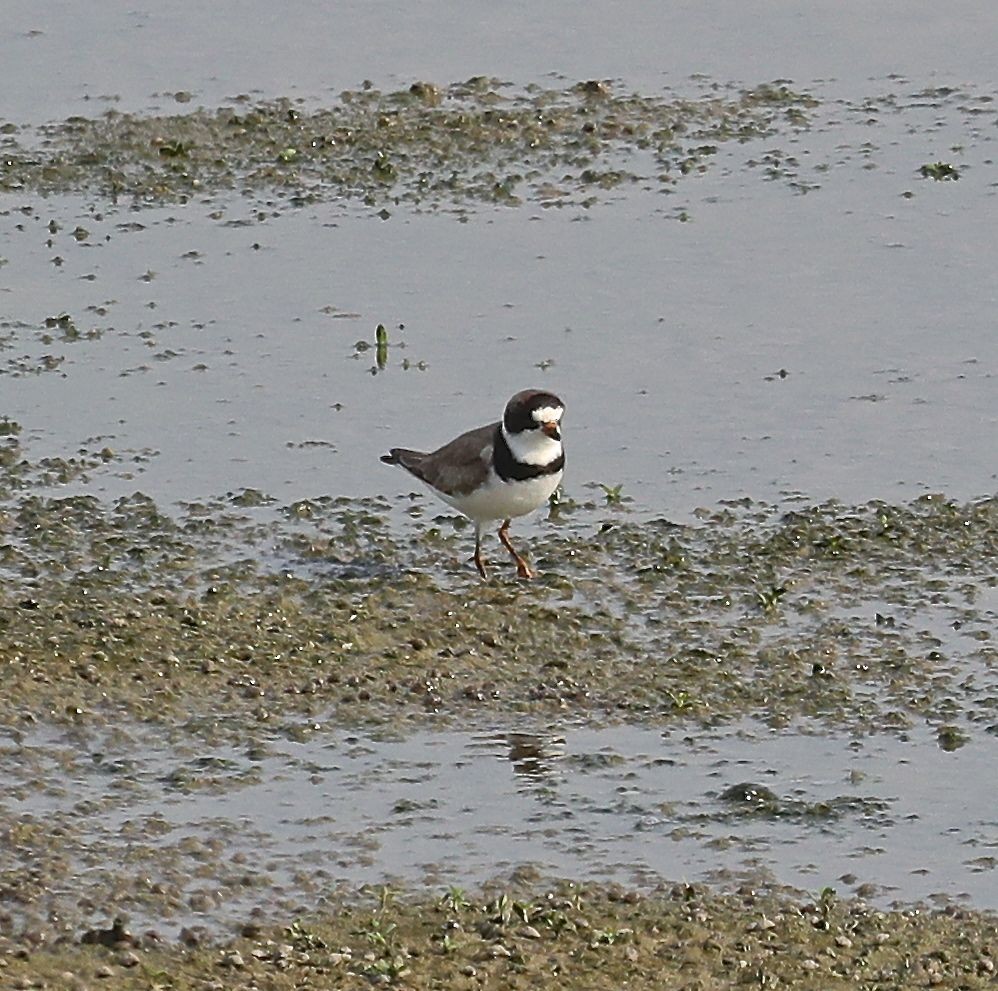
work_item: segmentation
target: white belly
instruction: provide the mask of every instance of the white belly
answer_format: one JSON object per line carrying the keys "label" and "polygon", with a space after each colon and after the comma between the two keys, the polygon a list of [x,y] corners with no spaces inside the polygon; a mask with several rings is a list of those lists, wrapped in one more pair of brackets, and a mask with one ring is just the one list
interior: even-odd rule
{"label": "white belly", "polygon": [[461,496],[449,496],[438,492],[441,498],[473,521],[480,522],[518,517],[526,514],[544,505],[561,482],[563,472],[559,472],[521,481],[504,482],[492,471],[487,483],[475,492]]}

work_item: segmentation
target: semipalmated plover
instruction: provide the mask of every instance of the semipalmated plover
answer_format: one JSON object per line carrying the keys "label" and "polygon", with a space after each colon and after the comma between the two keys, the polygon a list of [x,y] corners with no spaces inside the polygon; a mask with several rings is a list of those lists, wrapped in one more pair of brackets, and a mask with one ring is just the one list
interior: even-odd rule
{"label": "semipalmated plover", "polygon": [[394,447],[380,459],[385,463],[400,465],[431,488],[435,494],[475,523],[475,546],[474,561],[482,578],[488,578],[481,552],[482,524],[496,520],[503,520],[498,530],[499,539],[515,560],[519,578],[533,578],[533,572],[511,544],[508,534],[511,519],[526,514],[543,505],[555,491],[562,479],[565,459],[561,438],[561,424],[565,405],[553,394],[540,390],[525,390],[514,395],[507,404],[501,421],[468,431],[435,451],[429,453]]}

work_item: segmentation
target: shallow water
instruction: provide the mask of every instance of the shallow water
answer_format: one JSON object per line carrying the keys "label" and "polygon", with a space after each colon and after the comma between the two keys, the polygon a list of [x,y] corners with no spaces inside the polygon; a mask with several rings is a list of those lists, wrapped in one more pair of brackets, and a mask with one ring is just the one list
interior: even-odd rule
{"label": "shallow water", "polygon": [[[343,2],[333,8],[314,3],[279,12],[269,4],[227,0],[206,7],[181,0],[81,8],[70,0],[51,0],[42,6],[29,0],[8,0],[4,9],[4,54],[11,67],[0,105],[0,114],[16,121],[56,119],[73,113],[99,113],[108,105],[131,110],[171,104],[175,92],[192,94],[193,100],[215,105],[243,92],[267,96],[286,93],[317,101],[366,79],[407,84],[414,79],[461,79],[485,72],[528,82],[561,72],[567,78],[628,78],[641,89],[700,73],[724,79],[834,79],[847,89],[894,72],[937,83],[994,82],[993,39],[998,29],[995,7],[981,0],[956,0],[944,7],[929,0],[911,0],[902,8],[851,0],[818,0],[801,9],[773,0],[745,4],[732,0],[674,4],[666,8],[630,0],[609,7],[517,2],[457,8],[443,1],[418,4]],[[39,65],[45,65],[45,86],[38,86]]]}
{"label": "shallow water", "polygon": [[[528,864],[551,876],[583,877],[645,886],[668,879],[774,882],[810,889],[860,890],[876,902],[958,899],[982,908],[998,908],[998,825],[989,788],[993,741],[980,735],[956,752],[946,752],[928,731],[863,739],[801,734],[790,738],[747,723],[734,732],[666,733],[630,726],[491,729],[474,732],[419,732],[397,740],[332,731],[315,732],[298,741],[254,739],[235,747],[164,741],[140,726],[123,726],[105,735],[38,730],[3,746],[0,764],[12,791],[3,799],[4,815],[19,823],[14,834],[46,821],[57,842],[22,845],[6,853],[7,867],[65,859],[61,884],[40,903],[70,919],[80,902],[140,918],[150,909],[148,891],[158,886],[174,900],[162,919],[225,927],[258,908],[266,915],[344,887],[389,882],[469,886]],[[727,790],[750,783],[773,794],[768,801]]]}
{"label": "shallow water", "polygon": [[[593,484],[620,485],[634,517],[692,518],[697,508],[745,496],[774,503],[906,501],[927,490],[961,501],[996,491],[995,229],[995,8],[979,3],[907,5],[903,20],[884,5],[817,3],[802,12],[779,3],[590,7],[504,5],[459,18],[443,5],[313,7],[298,18],[216,3],[208,13],[180,1],[127,9],[15,2],[5,5],[0,119],[24,128],[107,109],[172,112],[226,103],[241,92],[326,106],[365,77],[386,88],[495,72],[518,87],[608,77],[617,91],[699,98],[716,86],[786,78],[818,100],[806,129],[790,123],[769,137],[719,146],[705,171],[664,186],[638,151],[622,151],[616,164],[642,174],[585,206],[526,194],[522,206],[456,203],[439,209],[345,202],[334,194],[300,207],[269,193],[208,191],[186,203],[139,208],[96,192],[42,197],[30,191],[0,194],[0,416],[18,421],[26,457],[92,457],[87,476],[46,492],[149,493],[161,507],[253,487],[288,502],[319,494],[396,497],[408,484],[376,461],[389,444],[431,445],[496,416],[511,392],[537,382],[567,399],[568,496],[587,497]],[[14,827],[1,863],[28,878],[22,915],[88,922],[122,911],[134,918],[225,926],[253,910],[317,904],[334,887],[387,880],[470,885],[528,862],[551,873],[622,880],[772,878],[814,890],[829,885],[889,901],[949,897],[998,908],[998,826],[989,789],[996,738],[978,729],[952,751],[938,729],[858,739],[744,727],[735,733],[490,725],[382,740],[337,726],[270,738],[246,722],[244,746],[206,744],[180,729],[123,724],[117,732],[3,729],[0,806]],[[897,619],[922,637],[901,641],[919,663],[931,640],[951,655],[982,727],[994,671],[986,645],[995,611],[993,570],[965,577],[978,611],[962,630],[947,602]],[[372,376],[373,352],[355,349],[382,322],[390,329],[389,368]],[[842,622],[870,637],[877,602],[840,605]],[[749,781],[773,791],[770,804],[723,800],[724,789]],[[918,169],[951,162],[961,179],[933,182]],[[396,511],[398,533],[432,525]],[[249,539],[226,555],[268,555]],[[45,321],[67,314],[81,335]]]}
{"label": "shallow water", "polygon": [[[714,170],[669,195],[636,189],[594,209],[484,208],[461,225],[448,215],[398,213],[387,220],[345,214],[336,202],[257,219],[249,206],[223,199],[220,212],[190,205],[94,215],[84,201],[54,197],[21,214],[24,196],[4,195],[0,242],[9,293],[4,413],[20,421],[35,455],[72,451],[94,439],[122,452],[123,464],[94,487],[110,495],[140,488],[157,498],[190,498],[251,485],[287,499],[327,492],[351,495],[401,491],[407,483],[376,460],[389,444],[433,445],[496,416],[509,394],[528,383],[551,387],[567,399],[568,492],[578,494],[586,483],[619,484],[638,507],[680,515],[723,498],[906,499],[928,490],[968,499],[995,489],[996,359],[991,322],[995,297],[988,137],[969,140],[964,102],[910,100],[906,109],[868,123],[832,105],[814,131],[793,140],[819,189],[801,196],[745,163],[765,152],[764,142],[722,153]],[[937,183],[913,176],[920,163],[942,156],[958,141],[971,164],[960,182]],[[379,322],[390,328],[389,368],[372,376],[373,353],[354,351]],[[63,342],[42,327],[45,318],[65,313],[98,339]],[[671,221],[676,199],[692,216],[687,224]],[[79,224],[90,234],[79,242],[71,234]]]}

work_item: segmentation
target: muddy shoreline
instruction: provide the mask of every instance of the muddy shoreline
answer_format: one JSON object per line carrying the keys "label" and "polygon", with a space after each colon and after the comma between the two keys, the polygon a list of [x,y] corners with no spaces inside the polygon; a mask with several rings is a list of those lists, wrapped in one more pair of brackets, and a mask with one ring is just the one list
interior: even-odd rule
{"label": "muddy shoreline", "polygon": [[748,502],[705,511],[696,526],[659,519],[635,520],[593,504],[557,507],[550,528],[529,546],[543,577],[527,586],[504,574],[487,584],[474,580],[464,559],[468,535],[461,519],[440,515],[398,531],[389,502],[319,499],[274,508],[260,493],[245,493],[172,511],[139,494],[107,506],[91,496],[62,498],[15,492],[0,508],[4,530],[0,658],[6,686],[0,710],[9,726],[35,719],[86,721],[214,716],[268,720],[285,715],[346,725],[399,725],[466,714],[558,713],[602,720],[721,722],[748,716],[779,727],[800,719],[860,732],[897,731],[925,719],[956,745],[971,725],[995,733],[994,581],[998,547],[998,507],[994,499],[965,504],[930,495],[908,505],[814,506],[790,510]]}
{"label": "muddy shoreline", "polygon": [[[889,905],[859,871],[839,877],[843,890],[792,891],[768,877],[614,884],[526,868],[476,890],[442,889],[440,863],[426,865],[426,881],[358,891],[343,879],[349,866],[379,864],[378,837],[340,825],[291,872],[270,856],[249,815],[224,817],[210,800],[237,798],[260,783],[276,746],[354,733],[343,750],[370,750],[339,798],[372,783],[379,754],[368,742],[457,727],[497,727],[534,803],[556,815],[559,760],[522,726],[639,726],[693,740],[706,731],[734,737],[747,723],[792,735],[823,734],[845,747],[874,739],[924,737],[943,755],[992,746],[998,726],[998,500],[933,494],[907,501],[713,501],[680,523],[631,503],[615,478],[577,484],[522,541],[541,577],[527,586],[501,568],[484,584],[469,565],[469,527],[424,496],[277,499],[253,487],[172,504],[140,489],[118,499],[95,496],[94,479],[137,480],[156,451],[98,436],[70,442],[0,409],[0,757],[9,781],[0,799],[0,985],[13,988],[465,987],[708,987],[731,983],[878,988],[994,986],[998,936],[996,916],[959,899]],[[129,377],[188,353],[199,376],[209,361],[174,340],[175,308],[164,290],[161,323],[109,317],[125,276],[101,273],[103,296],[91,298],[88,249],[143,227],[144,207],[191,204],[221,228],[252,226],[320,202],[359,218],[441,212],[462,220],[503,207],[611,207],[632,191],[656,198],[655,213],[687,223],[691,203],[668,200],[697,176],[761,180],[798,196],[886,165],[885,195],[931,214],[961,176],[977,182],[991,95],[894,83],[873,99],[827,106],[783,81],[747,89],[698,80],[693,96],[641,96],[605,80],[543,89],[478,77],[448,86],[417,82],[393,92],[366,85],[320,111],[292,101],[236,99],[227,107],[193,108],[179,91],[177,114],[107,114],[46,125],[0,121],[0,190],[8,196],[12,254],[28,230],[53,271],[78,274],[85,291],[72,314],[45,297],[19,319],[0,324],[0,374],[43,393],[108,346],[110,374]],[[610,799],[569,791],[561,811],[632,820],[665,844],[701,829],[706,849],[743,845],[747,857],[772,824],[793,821],[870,841],[891,828],[890,780],[861,792],[835,780],[808,791],[790,774],[700,785],[715,806],[676,813],[668,794],[634,785],[645,767],[678,759],[655,740],[640,761],[609,750],[574,754],[572,768],[620,767]],[[970,824],[960,868],[994,875],[990,822]],[[428,797],[393,796],[386,818],[440,832]],[[967,142],[937,149],[926,139],[949,113],[967,126]],[[346,756],[306,755],[295,768],[318,786]],[[900,116],[919,142],[902,153],[873,124]],[[393,330],[393,371],[425,370],[426,362]],[[350,329],[334,353],[365,375],[366,344]],[[960,374],[983,394],[990,371],[965,344]],[[192,822],[172,823],[163,811],[174,796],[204,800]],[[146,296],[163,248],[126,271]],[[278,342],[244,367],[266,381]],[[885,399],[840,383],[840,405]],[[328,808],[292,810],[318,832]],[[789,378],[781,343],[766,381]],[[403,765],[396,780],[428,788],[425,777]],[[323,315],[360,318],[338,297]],[[904,369],[890,369],[890,393],[908,381]],[[712,837],[703,823],[730,822],[727,836]],[[130,815],[159,796],[162,809]],[[195,313],[198,333],[216,314]],[[185,243],[185,262],[204,257]]]}
{"label": "muddy shoreline", "polygon": [[382,888],[289,918],[284,925],[261,925],[249,919],[236,938],[203,944],[196,931],[186,931],[177,943],[164,944],[156,933],[133,933],[122,920],[86,931],[79,940],[41,946],[0,937],[0,978],[8,988],[111,987],[124,991],[158,985],[182,989],[326,986],[473,987],[496,983],[512,988],[545,986],[592,988],[621,983],[640,988],[658,988],[675,982],[689,988],[731,982],[819,988],[831,981],[843,988],[986,988],[995,984],[998,918],[961,909],[879,911],[856,900],[840,900],[830,888],[810,896],[744,887],[728,894],[681,883],[649,894],[616,887],[532,881],[490,886],[484,894],[451,889],[435,897]]}

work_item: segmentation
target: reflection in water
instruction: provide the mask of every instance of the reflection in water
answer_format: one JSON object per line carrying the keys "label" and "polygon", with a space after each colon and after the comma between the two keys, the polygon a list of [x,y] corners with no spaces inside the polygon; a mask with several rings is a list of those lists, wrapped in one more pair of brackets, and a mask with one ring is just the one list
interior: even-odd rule
{"label": "reflection in water", "polygon": [[523,732],[509,732],[497,736],[484,738],[487,742],[505,746],[506,751],[504,756],[512,763],[515,773],[533,778],[550,776],[554,764],[565,756],[565,737]]}
{"label": "reflection in water", "polygon": [[[349,734],[317,734],[296,742],[278,734],[251,747],[227,746],[176,732],[172,740],[144,725],[121,725],[104,734],[40,727],[0,741],[0,832],[20,838],[6,853],[7,869],[52,874],[24,913],[85,913],[84,905],[100,905],[102,920],[121,914],[134,928],[149,914],[149,884],[162,894],[178,924],[226,925],[256,909],[265,914],[316,887],[398,881],[471,886],[528,864],[554,875],[635,883],[675,880],[775,880],[809,889],[831,885],[913,902],[939,893],[966,896],[982,907],[998,907],[993,862],[970,854],[998,843],[990,793],[978,785],[992,770],[992,740],[973,736],[957,753],[942,751],[930,729],[904,740],[880,736],[857,740],[783,732],[747,724],[684,736],[634,726],[561,728],[560,734],[524,725],[479,733],[421,733],[389,741]],[[96,921],[82,914],[82,929]]]}

